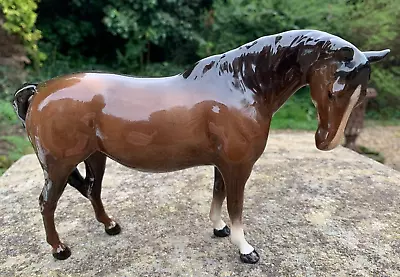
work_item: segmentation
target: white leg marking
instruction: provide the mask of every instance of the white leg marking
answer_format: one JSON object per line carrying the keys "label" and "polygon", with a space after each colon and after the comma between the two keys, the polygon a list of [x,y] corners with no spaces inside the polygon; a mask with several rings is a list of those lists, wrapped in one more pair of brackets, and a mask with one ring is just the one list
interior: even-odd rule
{"label": "white leg marking", "polygon": [[114,220],[112,220],[109,225],[110,226],[106,226],[107,229],[111,229],[115,227],[117,224]]}
{"label": "white leg marking", "polygon": [[221,218],[221,205],[216,204],[214,201],[212,201],[210,213],[210,218],[213,224],[213,228],[217,230],[222,230],[226,225],[226,224]]}
{"label": "white leg marking", "polygon": [[349,104],[343,116],[340,124],[335,135],[335,136],[330,143],[327,149],[330,150],[336,147],[340,142],[344,134],[344,130],[346,126],[349,117],[354,107],[358,101],[360,96],[361,90],[361,85],[359,85],[354,92],[350,99]]}
{"label": "white leg marking", "polygon": [[239,247],[241,255],[242,254],[247,254],[251,253],[254,249],[245,239],[244,235],[243,226],[239,225],[233,225],[231,229],[231,242],[237,246]]}
{"label": "white leg marking", "polygon": [[65,247],[61,244],[59,244],[56,249],[56,253],[59,253],[65,250]]}
{"label": "white leg marking", "polygon": [[43,201],[42,202],[40,205],[40,212],[42,213],[44,209],[44,205],[48,200],[49,192],[52,186],[52,182],[48,177],[48,172],[45,170],[43,170],[45,182],[45,184],[43,188],[41,193]]}
{"label": "white leg marking", "polygon": [[87,192],[88,197],[91,197],[91,195],[94,183],[94,178],[92,177],[90,178],[89,179],[89,184]]}
{"label": "white leg marking", "polygon": [[42,166],[46,167],[45,151],[41,145],[39,138],[36,135],[35,138],[35,142],[37,150],[37,155],[40,162]]}

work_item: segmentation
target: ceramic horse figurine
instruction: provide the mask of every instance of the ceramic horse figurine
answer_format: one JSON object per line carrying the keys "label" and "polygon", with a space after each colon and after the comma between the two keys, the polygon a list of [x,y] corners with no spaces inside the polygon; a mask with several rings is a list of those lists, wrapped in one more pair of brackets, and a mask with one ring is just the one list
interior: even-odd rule
{"label": "ceramic horse figurine", "polygon": [[[312,99],[318,111],[319,124],[315,136],[316,147],[321,150],[330,150],[338,145],[352,109],[364,99],[370,75],[370,63],[381,60],[390,50],[362,52],[349,42],[328,33],[315,30],[295,30],[262,37],[225,53],[204,58],[183,73],[172,76],[159,78],[139,78],[103,73],[79,73],[58,77],[39,84],[26,84],[16,91],[13,103],[16,112],[23,123],[44,173],[45,184],[39,199],[47,240],[56,259],[67,259],[71,254],[69,248],[61,242],[54,224],[54,212],[67,182],[91,201],[98,221],[104,224],[106,233],[113,235],[120,233],[120,226],[107,215],[100,197],[106,156],[132,169],[150,172],[169,172],[202,165],[212,165],[215,172],[213,195],[209,217],[213,224],[214,234],[219,237],[230,236],[231,242],[239,248],[241,260],[245,263],[256,263],[259,259],[258,253],[245,239],[242,222],[243,198],[245,185],[251,173],[253,166],[265,149],[273,114],[301,87],[309,85]],[[221,209],[225,197],[231,224],[230,229],[221,218]],[[83,161],[86,166],[86,178],[82,177],[76,167]]]}

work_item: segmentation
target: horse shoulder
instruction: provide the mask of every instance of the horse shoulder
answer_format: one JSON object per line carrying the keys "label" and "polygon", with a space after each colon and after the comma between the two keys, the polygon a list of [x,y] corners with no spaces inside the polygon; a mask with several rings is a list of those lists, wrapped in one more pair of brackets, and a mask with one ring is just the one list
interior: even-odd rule
{"label": "horse shoulder", "polygon": [[265,126],[262,126],[261,123],[255,120],[246,114],[236,109],[228,109],[225,111],[221,110],[221,115],[212,117],[208,125],[210,136],[215,148],[219,155],[232,162],[237,162],[246,161],[250,159],[257,159],[264,149],[266,140]]}

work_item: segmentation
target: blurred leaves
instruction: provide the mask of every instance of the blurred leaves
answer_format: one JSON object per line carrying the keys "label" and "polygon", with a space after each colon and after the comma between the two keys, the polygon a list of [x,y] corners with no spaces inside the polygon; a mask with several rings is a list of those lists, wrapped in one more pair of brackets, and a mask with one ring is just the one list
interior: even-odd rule
{"label": "blurred leaves", "polygon": [[[213,6],[212,25],[203,30],[201,40],[197,52],[199,56],[206,56],[223,52],[265,35],[273,34],[292,29],[317,29],[337,35],[347,40],[358,47],[361,51],[391,49],[391,53],[382,62],[372,64],[371,85],[378,90],[378,98],[372,100],[370,107],[375,111],[368,114],[383,119],[400,118],[400,26],[398,18],[400,18],[400,6],[398,0],[332,0],[328,1],[310,0],[215,0]],[[204,21],[209,21],[210,14],[204,15]],[[294,97],[298,97],[297,93]]]}
{"label": "blurred leaves", "polygon": [[105,15],[103,21],[109,31],[113,34],[121,37],[127,40],[125,45],[124,54],[120,51],[118,53],[118,63],[123,64],[130,63],[133,68],[137,65],[141,68],[146,64],[150,62],[152,46],[162,49],[166,60],[173,60],[176,53],[176,45],[192,42],[196,45],[196,41],[198,37],[197,33],[200,28],[200,16],[202,12],[202,1],[196,0],[190,2],[182,0],[178,0],[158,1],[154,0],[136,1],[127,1],[117,0],[111,2],[104,7]]}
{"label": "blurred leaves", "polygon": [[[126,74],[155,76],[167,75],[179,68],[183,69],[201,58],[226,51],[263,36],[293,29],[317,29],[341,36],[363,50],[378,50],[390,48],[391,52],[384,61],[372,65],[371,85],[378,90],[378,98],[370,101],[368,114],[376,118],[380,113],[383,117],[398,116],[400,92],[400,23],[400,6],[397,0],[333,0],[327,1],[309,0],[159,0],[41,0],[0,0],[8,22],[3,26],[14,32],[25,34],[25,41],[46,54],[48,58],[38,75],[30,75],[31,78],[43,79],[70,72],[91,69],[103,69]],[[296,93],[295,98],[304,97]]]}
{"label": "blurred leaves", "polygon": [[42,36],[40,30],[36,29],[35,25],[37,17],[36,11],[37,7],[37,0],[1,0],[0,2],[1,10],[4,16],[5,20],[4,24],[2,24],[2,28],[12,34],[18,35],[21,39],[26,48],[27,51],[34,63],[34,65],[39,65],[45,58],[45,54],[39,50],[37,43]]}

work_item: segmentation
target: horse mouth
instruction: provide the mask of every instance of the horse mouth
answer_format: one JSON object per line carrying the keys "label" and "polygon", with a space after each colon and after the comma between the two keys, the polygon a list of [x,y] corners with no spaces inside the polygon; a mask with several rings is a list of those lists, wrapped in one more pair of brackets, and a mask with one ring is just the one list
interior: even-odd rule
{"label": "horse mouth", "polygon": [[321,142],[316,142],[316,145],[317,149],[321,150],[322,151],[328,151],[334,148],[332,147],[331,146],[331,145],[329,141],[323,141]]}
{"label": "horse mouth", "polygon": [[329,142],[328,144],[327,141],[322,141],[324,142],[316,143],[316,145],[317,149],[323,151],[328,151]]}
{"label": "horse mouth", "polygon": [[317,143],[316,145],[317,149],[324,151],[328,151],[334,149],[339,144],[332,144],[332,143],[328,141],[324,141],[320,143]]}

